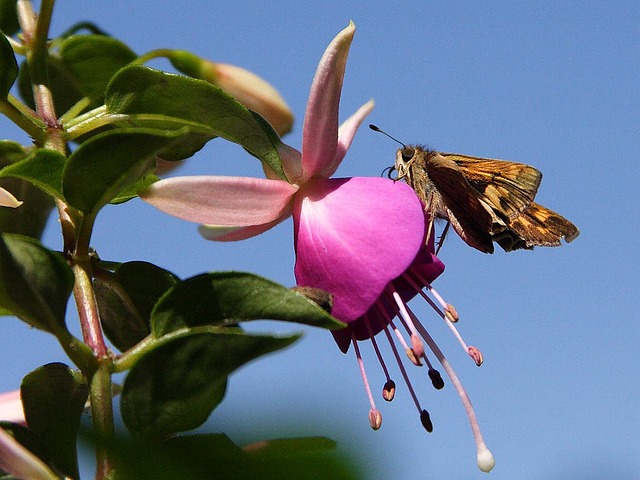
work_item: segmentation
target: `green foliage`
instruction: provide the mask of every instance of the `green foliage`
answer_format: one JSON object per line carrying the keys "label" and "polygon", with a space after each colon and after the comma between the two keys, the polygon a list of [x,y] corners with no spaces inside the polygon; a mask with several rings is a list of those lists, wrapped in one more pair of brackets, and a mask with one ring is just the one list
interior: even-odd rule
{"label": "green foliage", "polygon": [[151,333],[150,322],[151,312],[160,297],[171,287],[176,284],[179,280],[175,275],[155,265],[145,262],[135,261],[121,264],[115,268],[113,274],[107,272],[94,280],[95,293],[103,327],[107,336],[118,349],[125,351],[135,346]]}
{"label": "green foliage", "polygon": [[12,35],[19,30],[19,27],[16,10],[16,0],[0,0],[0,29],[4,34],[8,35]]}
{"label": "green foliage", "polygon": [[[281,140],[268,122],[224,91],[206,81],[147,68],[139,64],[163,53],[159,50],[139,57],[131,48],[89,23],[78,24],[58,38],[47,38],[47,15],[42,15],[36,30],[17,34],[11,40],[0,34],[0,112],[30,135],[34,144],[26,146],[9,140],[0,140],[0,186],[23,202],[18,208],[0,207],[0,316],[14,315],[30,325],[53,334],[79,371],[61,363],[49,363],[23,377],[21,395],[28,428],[4,423],[0,426],[62,477],[79,478],[76,443],[81,415],[90,398],[94,429],[85,436],[93,442],[100,463],[112,479],[172,478],[240,478],[289,479],[319,478],[351,479],[356,477],[331,451],[335,443],[318,437],[272,440],[241,449],[223,434],[174,436],[201,426],[224,398],[229,377],[245,364],[293,344],[301,335],[247,334],[241,322],[271,319],[329,329],[345,326],[300,293],[253,274],[240,272],[205,272],[183,280],[159,266],[141,261],[118,263],[102,262],[92,248],[101,246],[92,236],[93,224],[104,205],[125,203],[158,179],[157,159],[184,160],[196,154],[208,141],[218,137],[238,144],[286,181],[278,149]],[[124,374],[120,410],[129,437],[114,437],[111,374]],[[54,206],[62,233],[61,253],[37,241]],[[0,0],[0,29],[12,36],[19,30],[16,1]],[[82,342],[67,330],[67,305],[72,291],[82,334]],[[11,472],[0,472],[0,480],[12,478]],[[22,103],[10,93],[14,88],[22,98]],[[18,68],[17,54],[26,57]],[[23,17],[29,6],[24,4],[20,11]]]}
{"label": "green foliage", "polygon": [[259,478],[263,480],[308,480],[324,478],[335,480],[354,480],[360,478],[351,464],[333,451],[336,442],[320,437],[282,439],[262,442],[258,445],[241,448],[234,444],[226,435],[216,434],[201,435],[178,436],[163,442],[151,442],[139,440],[120,440],[108,445],[117,460],[117,468],[114,480],[136,480],[144,478],[152,478],[156,480],[208,480],[215,478],[230,480],[242,480]]}
{"label": "green foliage", "polygon": [[[24,148],[20,143],[5,140],[0,142],[0,186],[15,194],[24,204],[18,209],[0,208],[0,232],[9,232],[39,238],[53,205],[52,197],[40,189],[50,184],[47,180],[54,176],[58,169],[52,164],[42,165],[38,172],[29,173],[29,169],[35,166],[29,162],[29,168],[24,171],[25,164],[14,168],[14,165],[26,160],[33,152],[32,148]],[[44,181],[40,188],[35,186],[39,174],[42,174]],[[17,172],[15,176],[9,173],[15,168]],[[38,152],[35,156],[43,159]],[[58,192],[60,187],[58,182]],[[53,152],[49,150],[45,152]],[[19,171],[23,171],[24,175]]]}
{"label": "green foliage", "polygon": [[18,66],[14,55],[13,50],[6,37],[0,32],[0,99],[6,99],[9,92],[18,75]]}
{"label": "green foliage", "polygon": [[[102,100],[108,83],[116,72],[137,58],[136,54],[120,41],[104,35],[74,35],[64,39],[58,52],[53,52],[47,59],[49,82],[57,112],[61,114],[67,111],[83,98],[87,99],[90,106],[97,107]],[[27,105],[34,109],[33,92],[29,71],[25,62],[20,66],[19,85],[20,95]]]}
{"label": "green foliage", "polygon": [[265,335],[249,335],[239,330],[208,327],[180,330],[153,340],[149,350],[135,365],[125,380],[121,403],[121,413],[126,426],[131,432],[148,436],[159,436],[192,429],[201,425],[224,396],[228,375],[247,362],[267,353],[286,347],[298,338],[298,336],[276,337]]}
{"label": "green foliage", "polygon": [[172,150],[163,152],[162,158],[170,160],[179,160],[194,154],[209,140],[218,136],[241,145],[248,151],[262,161],[283,178],[284,174],[273,136],[266,131],[262,123],[257,121],[252,113],[221,89],[210,84],[205,81],[167,73],[140,66],[130,66],[118,71],[107,88],[105,103],[110,114],[127,114],[126,124],[147,125],[158,129],[161,124],[167,125],[173,122],[190,122],[194,125],[201,125],[205,130],[194,132],[187,142],[181,143]]}
{"label": "green foliage", "polygon": [[149,173],[155,168],[155,156],[185,133],[186,129],[172,131],[140,128],[123,128],[96,135],[82,144],[69,158],[63,173],[62,184],[64,195],[70,205],[85,213],[96,212],[113,199],[125,188],[135,183]]}
{"label": "green foliage", "polygon": [[174,286],[161,298],[152,313],[152,330],[156,337],[184,327],[192,327],[202,325],[232,325],[239,322],[260,319],[282,320],[326,328],[340,328],[344,325],[332,317],[315,303],[303,295],[256,275],[239,272],[214,272],[195,276]]}
{"label": "green foliage", "polygon": [[93,100],[100,99],[104,94],[107,85],[115,73],[138,57],[128,46],[118,40],[104,35],[74,35],[65,39],[60,48],[60,56],[62,63],[75,79],[79,89],[83,95]]}
{"label": "green foliage", "polygon": [[25,376],[21,385],[21,393],[26,419],[30,429],[51,448],[51,460],[56,467],[72,478],[78,478],[77,451],[77,434],[80,417],[88,397],[88,388],[82,376],[65,365],[60,363],[51,363],[39,368]]}
{"label": "green foliage", "polygon": [[44,192],[54,198],[63,199],[62,190],[62,175],[66,160],[64,156],[56,151],[47,149],[34,149],[22,160],[11,164],[0,170],[0,178],[9,177],[20,178],[29,182],[33,185],[39,188]]}
{"label": "green foliage", "polygon": [[61,255],[47,249],[34,239],[13,234],[1,234],[0,239],[0,306],[35,327],[52,333],[64,327],[67,301],[73,287],[73,274]]}

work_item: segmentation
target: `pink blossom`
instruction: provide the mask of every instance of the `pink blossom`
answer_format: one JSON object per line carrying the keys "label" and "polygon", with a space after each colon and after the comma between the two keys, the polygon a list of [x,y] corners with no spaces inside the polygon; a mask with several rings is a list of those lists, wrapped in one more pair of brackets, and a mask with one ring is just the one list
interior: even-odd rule
{"label": "pink blossom", "polygon": [[[312,84],[303,127],[302,153],[282,142],[278,148],[289,183],[280,179],[266,168],[267,179],[213,176],[179,177],[158,181],[141,194],[142,199],[171,215],[201,224],[199,232],[208,239],[226,241],[244,239],[261,233],[293,215],[296,257],[295,275],[298,284],[328,291],[333,297],[332,315],[348,324],[346,330],[334,333],[336,341],[343,352],[353,345],[371,404],[369,419],[373,428],[380,428],[382,416],[374,404],[357,341],[370,340],[376,350],[375,335],[382,332],[391,340],[390,330],[402,337],[392,320],[399,315],[409,334],[411,347],[405,342],[403,346],[414,362],[428,361],[420,338],[426,341],[451,378],[465,405],[478,447],[478,466],[487,472],[493,465],[493,458],[483,442],[467,395],[448,363],[423,326],[405,303],[426,289],[437,296],[430,284],[445,268],[433,253],[433,239],[425,250],[425,219],[423,207],[415,193],[403,183],[381,178],[330,178],[340,165],[360,124],[373,107],[373,102],[368,102],[338,128],[338,108],[348,52],[355,30],[352,23],[336,36],[323,55]],[[419,411],[422,424],[429,432],[432,427],[429,415],[419,404],[405,370],[396,353],[400,369]],[[390,400],[395,389],[383,360],[379,357],[387,378],[384,390],[385,399]],[[451,325],[452,307],[444,304],[441,310],[433,302],[434,307]],[[429,362],[429,375],[435,387],[441,388],[442,379]],[[467,352],[479,363],[477,349],[465,345]]]}

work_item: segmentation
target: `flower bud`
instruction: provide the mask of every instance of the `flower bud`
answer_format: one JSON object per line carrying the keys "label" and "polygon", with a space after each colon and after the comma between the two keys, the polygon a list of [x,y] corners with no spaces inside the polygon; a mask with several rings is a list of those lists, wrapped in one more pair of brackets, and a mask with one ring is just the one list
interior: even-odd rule
{"label": "flower bud", "polygon": [[272,126],[277,133],[282,136],[291,130],[293,122],[293,114],[284,100],[274,87],[254,73],[237,66],[220,63],[215,63],[201,58],[189,52],[180,50],[172,50],[168,57],[174,67],[183,73],[193,77],[205,80],[221,88],[234,97],[239,103],[263,116]]}

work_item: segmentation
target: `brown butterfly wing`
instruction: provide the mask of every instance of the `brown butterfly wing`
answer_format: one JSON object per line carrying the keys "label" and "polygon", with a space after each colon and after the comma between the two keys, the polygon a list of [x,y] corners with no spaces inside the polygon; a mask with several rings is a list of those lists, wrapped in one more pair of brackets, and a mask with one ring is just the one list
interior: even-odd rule
{"label": "brown butterfly wing", "polygon": [[496,240],[506,252],[522,248],[529,249],[535,246],[559,246],[563,238],[568,243],[574,240],[580,233],[578,228],[568,220],[555,212],[534,202],[517,217],[507,225],[512,237]]}
{"label": "brown butterfly wing", "polygon": [[515,218],[530,205],[533,201],[541,181],[542,175],[537,169],[525,164],[501,160],[472,157],[456,154],[441,154],[446,158],[452,160],[458,165],[461,172],[468,182],[477,192],[480,198],[491,206],[497,215],[506,220],[511,220]]}
{"label": "brown butterfly wing", "polygon": [[469,245],[485,253],[493,253],[493,246],[491,233],[493,218],[491,214],[479,199],[474,190],[468,183],[456,162],[436,152],[427,152],[426,171],[429,178],[442,198],[442,207],[445,211],[446,216],[460,237]]}

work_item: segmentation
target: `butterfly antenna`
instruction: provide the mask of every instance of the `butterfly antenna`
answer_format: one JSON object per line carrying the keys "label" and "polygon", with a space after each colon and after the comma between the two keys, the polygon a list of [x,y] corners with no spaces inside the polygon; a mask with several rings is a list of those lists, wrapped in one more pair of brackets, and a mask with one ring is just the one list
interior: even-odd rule
{"label": "butterfly antenna", "polygon": [[396,142],[400,144],[404,148],[406,148],[406,145],[398,140],[392,136],[375,125],[373,124],[369,124],[369,128],[373,130],[374,131],[381,133]]}

